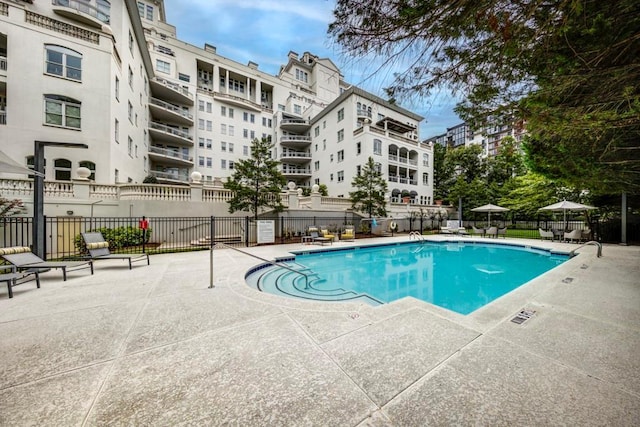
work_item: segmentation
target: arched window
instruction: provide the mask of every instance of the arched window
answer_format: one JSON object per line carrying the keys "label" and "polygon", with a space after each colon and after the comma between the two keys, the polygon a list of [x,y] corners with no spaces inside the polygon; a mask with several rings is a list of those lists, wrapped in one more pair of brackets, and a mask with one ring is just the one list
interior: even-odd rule
{"label": "arched window", "polygon": [[80,167],[84,167],[88,168],[91,172],[91,174],[88,178],[93,181],[95,181],[95,174],[96,166],[94,162],[88,161],[80,161],[79,164]]}
{"label": "arched window", "polygon": [[72,164],[70,160],[64,159],[54,159],[54,179],[61,181],[71,181],[71,172]]}
{"label": "arched window", "polygon": [[80,81],[82,80],[82,54],[78,52],[58,45],[46,44],[45,47],[45,73],[73,80]]}
{"label": "arched window", "polygon": [[81,128],[81,103],[74,99],[58,95],[50,94],[45,94],[45,124],[70,128],[79,129]]}
{"label": "arched window", "polygon": [[423,166],[428,166],[429,164],[429,154],[427,153],[423,153]]}

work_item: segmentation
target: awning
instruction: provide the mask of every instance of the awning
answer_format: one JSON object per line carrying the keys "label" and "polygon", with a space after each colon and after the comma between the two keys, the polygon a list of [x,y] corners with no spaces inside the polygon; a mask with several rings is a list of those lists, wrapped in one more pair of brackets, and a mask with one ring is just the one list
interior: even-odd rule
{"label": "awning", "polygon": [[9,173],[19,174],[38,175],[43,175],[39,173],[29,169],[21,165],[7,156],[4,152],[0,151],[0,172]]}
{"label": "awning", "polygon": [[393,197],[396,197],[400,195],[401,193],[402,192],[398,189],[393,189],[391,194],[392,194]]}
{"label": "awning", "polygon": [[418,196],[418,194],[415,190],[411,190],[413,191],[410,191],[410,195],[412,198],[416,198],[414,197]]}

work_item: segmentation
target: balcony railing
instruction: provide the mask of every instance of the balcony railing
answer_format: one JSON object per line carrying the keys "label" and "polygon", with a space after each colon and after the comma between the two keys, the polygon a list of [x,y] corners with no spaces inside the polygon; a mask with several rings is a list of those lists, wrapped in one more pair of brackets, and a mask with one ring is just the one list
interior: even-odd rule
{"label": "balcony railing", "polygon": [[286,167],[286,166],[282,168],[282,173],[288,175],[307,175],[311,174],[311,169],[309,168],[304,168]]}
{"label": "balcony railing", "polygon": [[173,150],[152,146],[149,148],[149,152],[159,154],[165,156],[174,158],[182,160],[189,162],[193,162],[193,158],[188,155],[190,154],[180,152],[175,150]]}
{"label": "balcony railing", "polygon": [[177,84],[164,79],[159,78],[155,77],[153,81],[173,90],[173,91],[177,92],[186,97],[190,100],[193,100],[193,95],[185,88],[184,88]]}
{"label": "balcony railing", "polygon": [[305,125],[305,126],[310,124],[308,120],[302,119],[293,119],[287,118],[289,119],[282,119],[281,121],[281,125]]}
{"label": "balcony railing", "polygon": [[189,119],[189,120],[193,121],[193,115],[186,110],[177,107],[164,101],[160,100],[156,98],[151,98],[150,103],[152,104],[173,112],[184,117]]}
{"label": "balcony railing", "polygon": [[187,132],[182,131],[157,122],[150,122],[150,128],[168,133],[193,142],[193,137]]}
{"label": "balcony railing", "polygon": [[156,178],[176,181],[185,182],[189,182],[189,176],[188,172],[170,172],[154,171],[150,171],[151,175],[156,177]]}
{"label": "balcony railing", "polygon": [[282,158],[289,158],[293,157],[306,158],[310,158],[312,153],[308,152],[289,151],[285,151],[280,154],[281,159]]}
{"label": "balcony railing", "polygon": [[357,109],[357,115],[360,117],[365,117],[371,119],[372,115],[372,112],[367,110],[361,109]]}
{"label": "balcony railing", "polygon": [[298,135],[284,135],[280,137],[280,142],[300,142],[309,143],[311,142],[311,138],[310,136]]}
{"label": "balcony railing", "polygon": [[65,7],[76,10],[92,17],[106,24],[110,24],[110,3],[105,0],[52,0],[53,5]]}
{"label": "balcony railing", "polygon": [[4,56],[0,56],[0,70],[5,71],[7,70],[7,58]]}
{"label": "balcony railing", "polygon": [[0,111],[0,125],[6,125],[6,111]]}

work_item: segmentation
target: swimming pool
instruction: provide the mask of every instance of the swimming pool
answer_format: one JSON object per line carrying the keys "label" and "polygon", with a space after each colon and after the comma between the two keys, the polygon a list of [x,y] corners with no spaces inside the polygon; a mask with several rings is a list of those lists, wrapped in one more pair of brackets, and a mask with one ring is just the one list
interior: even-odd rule
{"label": "swimming pool", "polygon": [[410,296],[462,314],[468,314],[564,262],[569,256],[526,246],[477,242],[413,242],[318,251],[294,252],[295,256],[282,263],[289,269],[275,267],[267,264],[256,267],[248,272],[246,278],[248,284],[262,291],[297,298],[328,301],[364,301],[373,305],[382,304]]}

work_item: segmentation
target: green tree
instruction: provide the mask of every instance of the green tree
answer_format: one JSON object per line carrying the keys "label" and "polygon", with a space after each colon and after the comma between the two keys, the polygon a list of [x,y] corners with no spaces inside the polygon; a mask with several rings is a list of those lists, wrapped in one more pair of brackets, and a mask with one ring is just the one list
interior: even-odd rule
{"label": "green tree", "polygon": [[347,55],[366,57],[372,54],[380,55],[401,70],[387,94],[393,98],[430,94],[437,89],[448,87],[465,99],[455,108],[459,115],[471,123],[483,123],[487,117],[525,120],[530,137],[526,144],[529,168],[570,186],[601,192],[624,191],[640,193],[640,70],[638,63],[640,48],[640,3],[636,0],[527,0],[506,3],[498,0],[418,0],[408,1],[386,0],[338,0],[329,32],[343,48]]}
{"label": "green tree", "polygon": [[256,139],[252,141],[250,158],[241,160],[235,163],[233,175],[224,184],[224,188],[234,191],[234,195],[229,202],[229,212],[246,211],[253,213],[256,220],[261,209],[268,208],[280,213],[284,208],[280,199],[280,193],[287,182],[277,167],[279,162],[271,158],[271,151],[274,145],[264,137],[260,140]]}
{"label": "green tree", "polygon": [[373,158],[369,157],[367,162],[362,168],[360,175],[355,176],[351,184],[355,191],[349,193],[354,210],[367,213],[371,219],[374,215],[383,217],[387,216],[386,207],[385,195],[387,191],[387,181],[383,177],[381,172],[375,163]]}
{"label": "green tree", "polygon": [[449,181],[453,175],[453,169],[450,162],[446,162],[446,158],[447,148],[439,144],[435,144],[433,147],[434,157],[434,175],[433,179],[434,193],[434,199],[438,200],[448,200],[448,187],[444,184]]}
{"label": "green tree", "polygon": [[510,214],[516,217],[535,218],[538,214],[538,208],[556,202],[560,190],[554,182],[537,173],[529,172],[529,173],[513,178],[514,184],[498,202],[499,205],[510,209]]}

